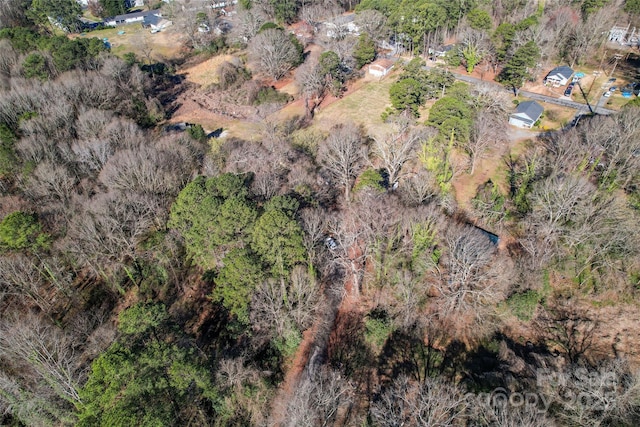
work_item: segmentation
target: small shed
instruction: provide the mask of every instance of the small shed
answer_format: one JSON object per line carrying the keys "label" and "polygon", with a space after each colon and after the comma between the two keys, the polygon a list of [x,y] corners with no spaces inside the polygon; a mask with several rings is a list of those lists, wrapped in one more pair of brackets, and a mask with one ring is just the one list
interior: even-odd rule
{"label": "small shed", "polygon": [[574,72],[569,66],[559,66],[550,71],[544,80],[544,85],[552,85],[553,87],[557,87],[566,85],[569,81]]}
{"label": "small shed", "polygon": [[515,112],[509,116],[509,124],[521,128],[530,129],[541,116],[544,110],[542,106],[535,101],[524,101],[519,104]]}
{"label": "small shed", "polygon": [[383,77],[387,75],[391,70],[394,66],[394,61],[387,59],[377,59],[369,65],[368,70],[369,74],[379,77]]}

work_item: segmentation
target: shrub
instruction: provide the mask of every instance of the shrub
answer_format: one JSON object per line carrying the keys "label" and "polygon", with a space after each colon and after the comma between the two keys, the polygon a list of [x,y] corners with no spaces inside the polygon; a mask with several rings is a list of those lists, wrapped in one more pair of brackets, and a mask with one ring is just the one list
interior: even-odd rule
{"label": "shrub", "polygon": [[533,290],[526,290],[528,291],[514,294],[506,300],[507,306],[514,315],[519,319],[525,321],[531,320],[537,306],[542,298],[541,294]]}
{"label": "shrub", "polygon": [[263,87],[259,89],[253,102],[256,105],[267,104],[271,103],[282,104],[289,102],[291,98],[290,94],[278,92],[272,85],[267,87]]}
{"label": "shrub", "polygon": [[375,309],[366,316],[365,321],[365,340],[372,346],[377,349],[381,349],[390,335],[393,331],[393,328],[387,313],[379,309]]}

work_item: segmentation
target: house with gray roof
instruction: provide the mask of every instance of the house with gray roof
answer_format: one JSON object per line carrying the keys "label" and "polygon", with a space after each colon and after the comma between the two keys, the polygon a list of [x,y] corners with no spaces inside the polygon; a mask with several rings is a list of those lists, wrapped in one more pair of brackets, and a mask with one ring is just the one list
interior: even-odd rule
{"label": "house with gray roof", "polygon": [[557,87],[566,85],[569,81],[574,72],[573,69],[568,66],[559,66],[550,71],[544,80],[544,85],[552,85],[553,87]]}
{"label": "house with gray roof", "polygon": [[160,11],[156,10],[151,10],[149,11],[144,11],[134,12],[107,18],[104,21],[104,25],[109,26],[116,26],[138,22],[143,22],[146,17],[156,15],[160,16]]}
{"label": "house with gray roof", "polygon": [[525,101],[518,104],[515,112],[509,116],[509,124],[517,127],[529,129],[540,119],[544,110],[542,106],[535,101]]}

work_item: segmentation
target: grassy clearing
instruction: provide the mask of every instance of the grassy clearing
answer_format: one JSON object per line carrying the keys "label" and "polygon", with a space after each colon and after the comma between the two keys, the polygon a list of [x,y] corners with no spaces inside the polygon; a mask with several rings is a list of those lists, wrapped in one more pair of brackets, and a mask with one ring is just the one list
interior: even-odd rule
{"label": "grassy clearing", "polygon": [[[180,40],[181,36],[171,27],[164,31],[152,35],[148,29],[144,29],[140,23],[133,23],[125,25],[93,31],[79,35],[78,37],[94,37],[102,39],[107,38],[112,47],[112,53],[118,56],[131,52],[135,53],[140,59],[145,60],[148,54],[154,60],[169,60],[179,57],[182,46]],[[125,34],[117,34],[123,30]]]}
{"label": "grassy clearing", "polygon": [[571,121],[577,110],[570,108],[548,103],[544,103],[544,113],[538,128],[543,131],[550,130],[556,130],[561,128]]}
{"label": "grassy clearing", "polygon": [[621,95],[619,91],[617,91],[609,98],[604,107],[615,110],[619,110],[635,97],[634,95],[630,98],[626,98]]}
{"label": "grassy clearing", "polygon": [[218,76],[216,71],[221,64],[226,61],[230,61],[233,57],[232,55],[217,55],[201,63],[181,71],[181,73],[185,73],[188,81],[201,85],[202,87],[206,87],[212,84],[218,83]]}
{"label": "grassy clearing", "polygon": [[391,105],[389,99],[389,88],[396,79],[390,78],[386,78],[381,81],[373,80],[365,80],[360,88],[325,107],[322,107],[316,116],[316,126],[321,129],[327,129],[334,124],[348,121],[352,121],[365,127],[371,135],[384,131],[387,126],[381,119],[381,115],[387,107]]}

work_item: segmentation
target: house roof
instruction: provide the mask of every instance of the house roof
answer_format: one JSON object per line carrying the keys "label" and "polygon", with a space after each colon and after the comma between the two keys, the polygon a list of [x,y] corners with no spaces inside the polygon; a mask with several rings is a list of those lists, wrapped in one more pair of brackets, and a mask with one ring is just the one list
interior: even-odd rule
{"label": "house roof", "polygon": [[435,50],[435,52],[448,52],[452,50],[455,46],[454,44],[446,44],[448,45],[438,46]]}
{"label": "house roof", "polygon": [[383,68],[384,69],[391,69],[395,62],[389,59],[381,58],[374,61],[369,65],[372,66],[379,66]]}
{"label": "house roof", "polygon": [[547,76],[547,78],[556,76],[562,78],[569,79],[574,72],[569,66],[559,66],[551,70]]}
{"label": "house roof", "polygon": [[526,101],[519,103],[514,114],[510,115],[513,117],[516,117],[520,119],[525,122],[533,124],[539,119],[542,114],[544,110],[540,104],[535,101]]}
{"label": "house roof", "polygon": [[143,24],[148,26],[151,25],[157,25],[163,20],[162,16],[153,14],[152,15],[148,15],[144,16]]}
{"label": "house roof", "polygon": [[351,13],[350,14],[346,14],[335,17],[332,21],[335,25],[345,25],[351,22],[354,22],[355,16],[355,14]]}
{"label": "house roof", "polygon": [[146,11],[134,12],[107,18],[104,20],[105,22],[110,21],[118,21],[116,22],[123,21],[129,19],[143,17],[143,18],[150,15],[155,15],[159,13],[157,10],[152,10],[150,11]]}

